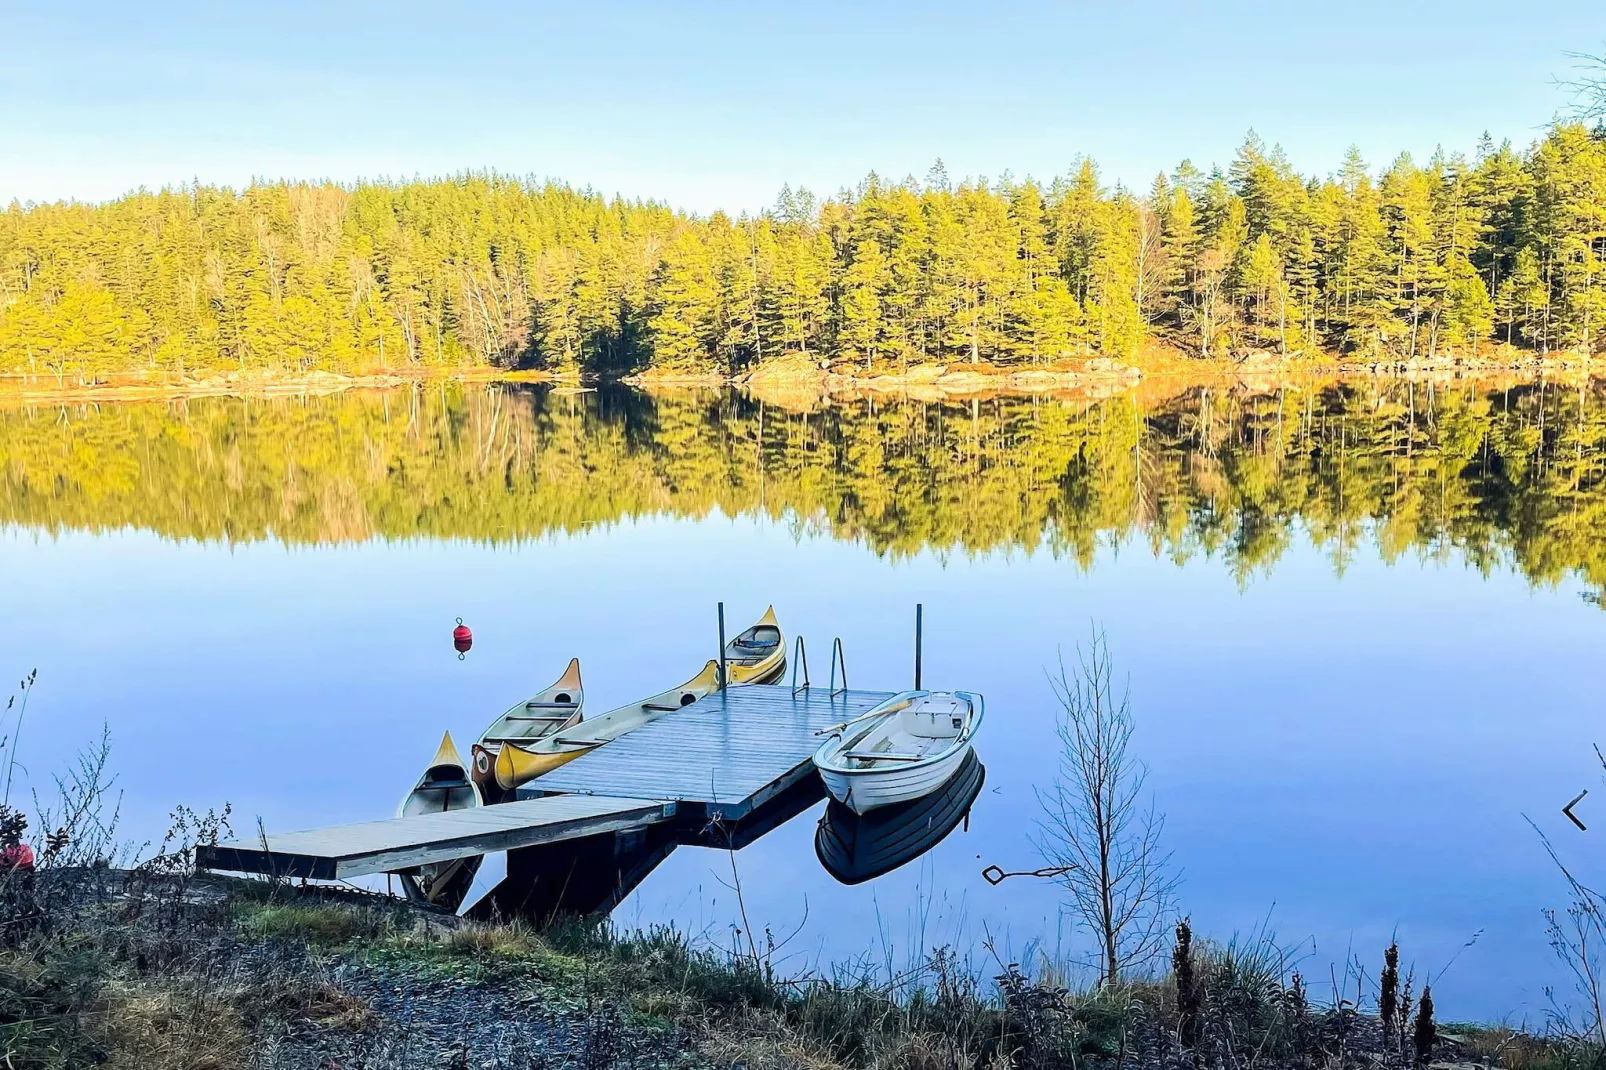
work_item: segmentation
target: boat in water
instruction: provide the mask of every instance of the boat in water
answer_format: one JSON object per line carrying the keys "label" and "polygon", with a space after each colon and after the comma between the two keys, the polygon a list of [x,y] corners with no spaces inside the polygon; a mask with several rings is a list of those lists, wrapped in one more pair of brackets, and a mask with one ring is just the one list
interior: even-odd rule
{"label": "boat in water", "polygon": [[815,838],[816,855],[824,868],[839,882],[851,886],[885,874],[917,858],[933,848],[965,820],[985,781],[985,768],[972,750],[967,752],[952,777],[933,792],[911,802],[883,807],[862,815],[834,800],[829,801],[818,825]]}
{"label": "boat in water", "polygon": [[[446,733],[433,759],[415,786],[400,802],[395,816],[406,817],[473,808],[483,805],[482,798],[450,736]],[[460,907],[470,888],[482,862],[482,856],[472,856],[414,867],[397,873],[407,899],[416,904],[454,912]]]}
{"label": "boat in water", "polygon": [[527,745],[571,728],[582,721],[584,697],[579,658],[572,658],[565,671],[556,682],[527,700],[510,708],[491,724],[472,748],[475,764],[473,780],[480,789],[484,800],[489,803],[505,801],[489,774],[498,752],[507,744]]}
{"label": "boat in water", "polygon": [[787,668],[782,634],[773,607],[770,606],[756,623],[728,642],[723,650],[730,685],[771,683],[779,679]]}
{"label": "boat in water", "polygon": [[952,777],[968,754],[972,754],[972,741],[983,719],[984,705],[981,696],[966,692],[905,691],[860,716],[826,731],[832,733],[816,752],[813,760],[831,797],[861,815],[879,808],[909,802],[935,792]]}
{"label": "boat in water", "polygon": [[[517,788],[589,752],[714,692],[719,686],[719,663],[711,659],[695,676],[679,686],[604,713],[529,743],[508,740],[494,754],[487,746],[475,745],[473,777],[488,796],[505,797]],[[786,665],[783,637],[771,606],[757,622],[725,645],[726,672],[730,686],[773,682],[783,676]]]}

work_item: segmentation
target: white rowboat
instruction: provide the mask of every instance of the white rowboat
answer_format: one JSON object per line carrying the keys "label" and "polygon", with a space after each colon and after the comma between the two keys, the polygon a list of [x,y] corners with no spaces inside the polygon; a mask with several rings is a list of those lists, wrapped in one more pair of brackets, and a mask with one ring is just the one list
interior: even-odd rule
{"label": "white rowboat", "polygon": [[924,797],[946,784],[972,749],[971,742],[983,719],[984,705],[981,696],[966,692],[905,691],[855,721],[840,727],[818,748],[813,760],[830,795],[859,814]]}

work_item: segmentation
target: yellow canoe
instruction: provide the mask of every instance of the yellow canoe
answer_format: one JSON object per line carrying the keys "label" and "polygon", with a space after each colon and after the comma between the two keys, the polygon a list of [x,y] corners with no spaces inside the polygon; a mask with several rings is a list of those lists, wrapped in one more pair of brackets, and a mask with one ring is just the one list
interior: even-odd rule
{"label": "yellow canoe", "polygon": [[[616,709],[529,744],[508,742],[496,754],[483,756],[494,769],[495,791],[506,793],[640,727],[714,692],[718,687],[718,662],[712,659],[694,677],[678,687]],[[784,639],[771,606],[756,624],[726,644],[727,678],[730,686],[772,682],[783,676],[786,665]],[[490,788],[489,778],[481,778],[482,751],[475,748],[475,779]]]}
{"label": "yellow canoe", "polygon": [[494,757],[495,782],[500,791],[507,792],[664,715],[691,703],[717,690],[718,664],[711,659],[698,674],[678,687],[586,720],[572,730],[554,735],[528,746],[504,745]]}
{"label": "yellow canoe", "polygon": [[773,607],[770,606],[756,623],[727,643],[725,653],[730,685],[773,682],[781,676],[786,667],[786,654],[783,638]]}
{"label": "yellow canoe", "polygon": [[[423,775],[412,790],[400,802],[395,816],[403,817],[477,807],[482,805],[480,793],[472,781],[448,732]],[[480,867],[482,856],[471,856],[412,868],[398,872],[405,895],[411,902],[455,911],[466,896]]]}
{"label": "yellow canoe", "polygon": [[502,793],[496,789],[492,772],[496,754],[507,744],[527,745],[573,727],[582,720],[584,696],[579,659],[573,657],[558,680],[529,699],[508,709],[489,726],[472,749],[472,778],[487,803],[503,802]]}

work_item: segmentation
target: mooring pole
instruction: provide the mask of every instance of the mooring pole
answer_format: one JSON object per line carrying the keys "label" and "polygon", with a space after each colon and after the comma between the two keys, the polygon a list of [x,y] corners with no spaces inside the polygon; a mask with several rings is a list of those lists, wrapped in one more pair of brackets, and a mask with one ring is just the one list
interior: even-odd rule
{"label": "mooring pole", "polygon": [[721,600],[718,604],[718,631],[719,653],[718,657],[719,669],[718,677],[719,687],[723,691],[727,686],[725,621],[724,604]]}
{"label": "mooring pole", "polygon": [[915,618],[915,646],[914,669],[914,690],[920,690],[922,685],[922,652],[923,630],[923,605],[917,602]]}

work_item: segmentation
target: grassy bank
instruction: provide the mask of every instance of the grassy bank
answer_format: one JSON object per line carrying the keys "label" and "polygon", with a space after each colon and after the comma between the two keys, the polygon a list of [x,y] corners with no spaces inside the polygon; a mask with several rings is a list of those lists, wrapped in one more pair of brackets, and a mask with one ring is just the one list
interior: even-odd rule
{"label": "grassy bank", "polygon": [[482,925],[416,911],[378,896],[195,876],[160,864],[135,870],[49,868],[32,879],[4,878],[5,937],[0,950],[0,1040],[11,1068],[395,1067],[805,1067],[832,1068],[1388,1066],[1452,1059],[1523,1070],[1596,1064],[1600,1053],[1585,1045],[1504,1030],[1442,1026],[1426,1039],[1409,977],[1399,980],[1384,1018],[1374,989],[1324,1002],[1314,1001],[1273,940],[1194,945],[1161,976],[1094,991],[1068,991],[1041,964],[996,962],[986,971],[971,970],[941,949],[905,976],[889,979],[846,969],[824,976],[783,977],[764,958],[701,946],[674,931],[618,932],[604,923],[569,922],[539,930],[522,923]]}

